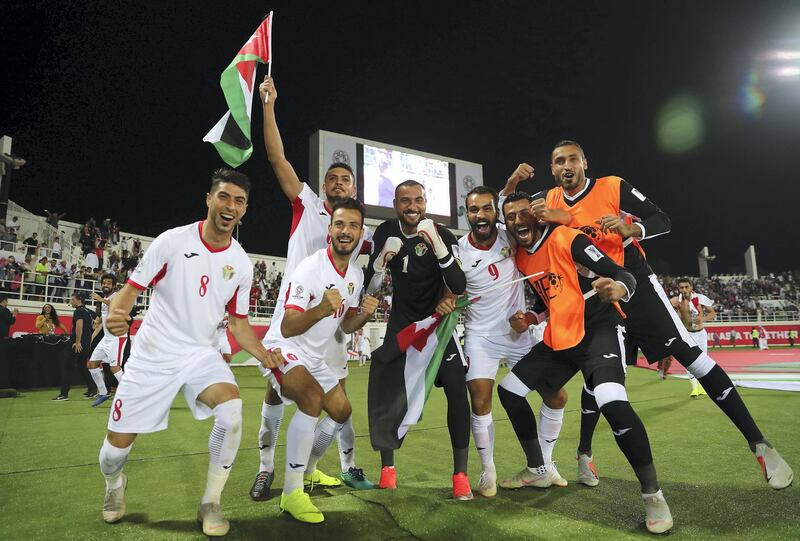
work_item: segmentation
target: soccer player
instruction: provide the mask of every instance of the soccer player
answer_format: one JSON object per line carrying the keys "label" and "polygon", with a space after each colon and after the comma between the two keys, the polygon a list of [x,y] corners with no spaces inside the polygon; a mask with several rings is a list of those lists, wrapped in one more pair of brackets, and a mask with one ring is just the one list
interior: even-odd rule
{"label": "soccer player", "polygon": [[110,273],[101,276],[101,286],[103,297],[92,292],[92,298],[100,303],[100,324],[96,326],[92,337],[92,341],[102,332],[103,336],[91,354],[87,365],[90,374],[98,390],[98,395],[91,407],[96,407],[112,397],[106,387],[102,364],[108,364],[113,375],[119,383],[123,375],[121,364],[123,354],[127,340],[127,336],[116,336],[109,332],[107,321],[109,306],[116,294],[115,290],[117,282],[115,275]]}
{"label": "soccer player", "polygon": [[[331,246],[319,250],[303,260],[292,272],[283,309],[278,317],[274,319],[264,339],[266,348],[279,348],[287,360],[279,369],[268,373],[268,378],[281,395],[298,405],[287,431],[286,467],[280,507],[300,522],[321,523],[325,518],[303,489],[304,480],[316,470],[316,464],[330,444],[334,436],[351,415],[351,406],[337,375],[325,362],[334,333],[339,329],[348,334],[360,329],[377,309],[378,300],[366,294],[359,304],[360,293],[363,287],[363,273],[357,264],[353,264],[351,256],[360,244],[363,228],[364,209],[358,201],[348,198],[333,204],[329,230]],[[322,410],[329,414],[324,420],[317,423]]]}
{"label": "soccer player", "polygon": [[241,400],[234,376],[217,349],[217,327],[225,312],[232,314],[230,329],[238,344],[268,368],[279,366],[284,360],[279,351],[268,352],[256,336],[247,319],[252,268],[248,255],[231,235],[246,211],[251,181],[246,176],[233,170],[221,169],[212,174],[210,191],[205,195],[208,209],[206,220],[168,230],[155,239],[123,288],[111,302],[106,324],[111,334],[122,336],[128,329],[131,309],[138,295],[150,285],[153,289],[150,307],[138,332],[110,411],[107,434],[99,454],[100,468],[107,482],[102,517],[109,523],[118,522],[125,514],[124,494],[127,480],[123,467],[137,434],[166,430],[170,408],[177,394],[182,392],[194,417],[199,420],[215,416],[208,444],[210,456],[206,488],[196,515],[205,535],[224,536],[230,527],[220,507],[220,498],[238,450],[241,437]]}
{"label": "soccer player", "polygon": [[[368,410],[371,428],[386,406],[383,389],[403,384],[405,362],[382,362],[380,355],[388,344],[395,344],[397,333],[410,324],[431,316],[448,288],[451,294],[460,295],[466,290],[466,279],[453,253],[457,251],[457,241],[450,231],[426,218],[425,186],[415,180],[406,180],[395,188],[394,206],[398,219],[384,222],[375,231],[373,252],[366,270],[365,281],[368,293],[377,289],[387,268],[391,273],[393,292],[392,306],[383,345],[373,352],[368,388]],[[452,481],[454,499],[472,499],[467,472],[469,433],[469,406],[466,394],[465,373],[458,347],[454,340],[449,340],[437,377],[438,383],[443,387],[447,400],[447,421],[453,452],[454,468]],[[397,485],[393,450],[402,443],[402,439],[391,446],[376,439],[375,429],[370,431],[373,448],[380,451],[382,467],[380,481],[380,488],[394,489]]]}
{"label": "soccer player", "polygon": [[[356,189],[354,175],[349,165],[342,163],[332,163],[324,177],[325,201],[316,195],[307,184],[300,181],[291,163],[286,159],[274,109],[277,101],[277,91],[272,78],[266,77],[259,87],[260,99],[263,108],[264,138],[267,155],[280,187],[292,206],[292,222],[289,237],[285,269],[273,315],[273,322],[279,318],[284,309],[286,295],[293,271],[301,261],[317,251],[327,247],[332,204],[355,196]],[[274,478],[274,455],[285,406],[272,386],[268,386],[262,409],[262,418],[259,433],[260,465],[250,492],[251,499],[258,501],[268,500]],[[356,436],[349,416],[335,435],[338,445],[342,480],[329,476],[318,470],[310,473],[304,480],[307,485],[340,486],[343,480],[348,486],[359,489],[373,488],[373,484],[364,476],[362,469],[356,467],[354,446]],[[346,395],[347,351],[344,334],[338,331],[329,344],[330,350],[323,358],[337,377]],[[369,253],[371,232],[366,226],[359,245],[352,253],[353,260],[362,252]]]}
{"label": "soccer player", "polygon": [[529,206],[532,199],[526,192],[508,194],[503,206],[507,227],[518,243],[516,262],[520,272],[527,276],[540,301],[536,312],[549,312],[544,339],[519,361],[499,385],[498,394],[526,455],[527,466],[512,478],[499,483],[503,488],[519,488],[527,486],[550,486],[537,436],[536,423],[526,397],[532,390],[547,386],[559,389],[578,372],[582,372],[587,387],[593,391],[598,407],[609,423],[619,447],[630,463],[640,483],[647,516],[645,525],[652,533],[662,533],[672,528],[672,517],[659,486],[645,428],[628,401],[624,384],[626,371],[623,321],[618,307],[609,303],[629,300],[634,296],[636,281],[631,273],[616,264],[602,252],[581,231],[558,225],[541,225]]}
{"label": "soccer player", "polygon": [[[716,312],[713,307],[713,301],[704,295],[696,293],[693,289],[693,284],[689,278],[680,278],[678,284],[679,296],[669,300],[679,314],[682,322],[692,338],[703,353],[708,354],[708,336],[704,327],[705,323],[716,318]],[[692,386],[690,397],[695,398],[706,395],[706,392],[695,377],[690,373],[690,382]]]}
{"label": "soccer player", "polygon": [[[586,178],[588,163],[582,148],[575,141],[560,141],[551,153],[551,170],[557,187],[538,193],[533,207],[536,213],[547,209],[548,219],[580,229],[615,262],[630,271],[640,284],[637,293],[626,306],[626,340],[640,347],[650,363],[671,355],[697,378],[716,404],[731,420],[743,435],[761,465],[765,478],[774,489],[788,487],[793,478],[793,471],[762,434],[729,377],[715,361],[700,349],[688,333],[675,312],[639,244],[640,240],[668,233],[671,225],[668,216],[653,202],[620,177]],[[595,399],[584,389],[582,396],[582,415],[581,436],[578,451],[579,481],[592,487],[599,481],[594,473],[591,451],[591,437],[599,415]],[[521,165],[509,179],[504,190],[514,191],[519,182],[531,176],[533,168],[523,169]],[[633,222],[632,216],[638,217],[640,221]]]}
{"label": "soccer player", "polygon": [[[492,392],[498,368],[502,360],[510,370],[538,341],[526,324],[519,333],[509,326],[509,318],[524,318],[525,302],[524,282],[510,283],[521,276],[515,264],[515,244],[508,237],[504,226],[498,224],[498,194],[490,187],[478,186],[466,195],[466,213],[471,231],[458,241],[459,258],[466,277],[466,291],[469,298],[479,298],[465,311],[465,336],[464,351],[469,363],[466,380],[471,402],[471,424],[473,439],[483,466],[477,489],[485,497],[494,497],[497,490],[497,476],[493,457],[494,435],[495,431],[492,416]],[[549,393],[542,388],[543,399],[539,419],[540,425],[539,438],[549,480],[560,487],[568,483],[561,477],[552,461],[552,452],[561,429],[567,392]],[[455,309],[454,297],[446,297],[436,309],[441,315]]]}

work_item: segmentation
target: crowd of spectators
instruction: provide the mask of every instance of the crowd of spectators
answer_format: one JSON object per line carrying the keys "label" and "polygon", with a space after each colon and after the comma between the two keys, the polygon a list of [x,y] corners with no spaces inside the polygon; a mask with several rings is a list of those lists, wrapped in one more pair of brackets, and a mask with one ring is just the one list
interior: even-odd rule
{"label": "crowd of spectators", "polygon": [[261,317],[270,317],[273,313],[282,279],[282,273],[278,271],[275,261],[268,265],[266,261],[259,261],[254,264],[253,275],[253,280],[250,292],[250,315]]}

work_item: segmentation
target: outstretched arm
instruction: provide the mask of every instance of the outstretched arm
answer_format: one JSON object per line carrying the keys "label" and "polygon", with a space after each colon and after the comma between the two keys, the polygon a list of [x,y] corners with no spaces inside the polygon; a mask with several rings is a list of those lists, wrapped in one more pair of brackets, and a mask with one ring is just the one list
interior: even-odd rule
{"label": "outstretched arm", "polygon": [[[272,77],[266,77],[259,87],[259,93],[263,111],[263,121],[264,141],[268,159],[277,177],[280,186],[283,192],[290,201],[295,201],[302,189],[302,184],[291,164],[285,157],[283,144],[276,120],[274,107],[277,100],[277,94]],[[268,101],[264,103],[268,95]]]}

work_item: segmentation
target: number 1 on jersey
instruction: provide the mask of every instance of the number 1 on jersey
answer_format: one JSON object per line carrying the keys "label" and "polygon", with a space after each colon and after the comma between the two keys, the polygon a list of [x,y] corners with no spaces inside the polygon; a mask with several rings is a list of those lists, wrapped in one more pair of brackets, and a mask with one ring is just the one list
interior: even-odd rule
{"label": "number 1 on jersey", "polygon": [[409,257],[410,256],[406,255],[403,258],[403,263],[402,272],[404,273],[408,273],[408,269]]}

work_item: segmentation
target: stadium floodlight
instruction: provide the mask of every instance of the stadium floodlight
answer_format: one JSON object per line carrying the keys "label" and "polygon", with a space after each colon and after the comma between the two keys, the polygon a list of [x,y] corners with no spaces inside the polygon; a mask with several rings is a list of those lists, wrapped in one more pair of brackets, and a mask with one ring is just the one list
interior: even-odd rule
{"label": "stadium floodlight", "polygon": [[711,255],[707,246],[704,246],[702,250],[698,254],[699,277],[703,278],[707,278],[709,276],[708,267],[708,262],[714,261],[716,259],[716,255]]}

